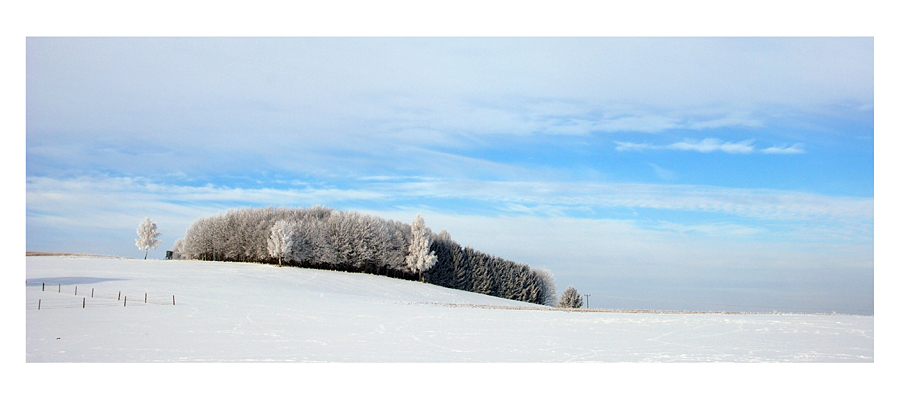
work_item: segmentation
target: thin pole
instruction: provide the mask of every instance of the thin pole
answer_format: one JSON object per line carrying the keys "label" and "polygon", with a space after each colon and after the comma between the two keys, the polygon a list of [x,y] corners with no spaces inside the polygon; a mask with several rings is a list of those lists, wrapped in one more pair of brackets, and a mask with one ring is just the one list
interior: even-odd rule
{"label": "thin pole", "polygon": [[77,286],[75,286],[75,294],[77,297]]}
{"label": "thin pole", "polygon": [[91,295],[92,299],[94,295],[94,288],[92,288]]}
{"label": "thin pole", "polygon": [[175,297],[173,294],[172,298],[173,302],[173,307],[175,304]]}
{"label": "thin pole", "polygon": [[147,293],[145,293],[145,303],[147,303]]}
{"label": "thin pole", "polygon": [[118,296],[117,300],[121,300],[121,291],[118,292]]}
{"label": "thin pole", "polygon": [[39,303],[38,310],[42,309],[41,308],[41,299],[39,299]]}
{"label": "thin pole", "polygon": [[586,308],[590,309],[589,304],[589,300],[590,294],[584,294],[584,295],[586,298],[586,302],[587,306]]}
{"label": "thin pole", "polygon": [[61,284],[59,284],[58,287],[58,293],[61,292]]}
{"label": "thin pole", "polygon": [[127,306],[127,295],[124,300],[123,307],[126,306]]}
{"label": "thin pole", "polygon": [[86,298],[83,298],[83,308],[85,308],[86,300]]}
{"label": "thin pole", "polygon": [[44,291],[45,287],[45,283],[42,282],[42,291]]}

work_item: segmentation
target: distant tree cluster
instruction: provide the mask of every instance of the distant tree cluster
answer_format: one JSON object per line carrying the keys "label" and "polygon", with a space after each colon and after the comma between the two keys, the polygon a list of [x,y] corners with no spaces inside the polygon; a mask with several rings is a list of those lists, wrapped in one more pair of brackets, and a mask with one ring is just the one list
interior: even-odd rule
{"label": "distant tree cluster", "polygon": [[528,266],[485,254],[468,247],[461,248],[445,230],[436,235],[426,226],[421,216],[417,216],[412,225],[355,212],[338,211],[316,205],[310,208],[244,208],[194,220],[182,238],[176,241],[172,250],[174,259],[256,262],[312,268],[367,273],[426,282],[446,287],[486,294],[509,299],[549,305],[555,305],[556,293],[552,275],[547,270],[532,269]]}

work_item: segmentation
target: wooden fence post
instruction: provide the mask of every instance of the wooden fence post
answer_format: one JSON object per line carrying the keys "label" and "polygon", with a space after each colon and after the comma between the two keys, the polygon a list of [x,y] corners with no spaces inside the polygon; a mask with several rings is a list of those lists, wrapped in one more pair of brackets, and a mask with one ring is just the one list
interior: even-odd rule
{"label": "wooden fence post", "polygon": [[45,283],[42,282],[42,291],[44,291],[45,287]]}
{"label": "wooden fence post", "polygon": [[172,298],[173,302],[173,307],[175,304],[175,297],[173,294]]}
{"label": "wooden fence post", "polygon": [[145,305],[147,302],[147,293],[145,293]]}
{"label": "wooden fence post", "polygon": [[75,294],[77,297],[77,286],[75,286]]}
{"label": "wooden fence post", "polygon": [[121,291],[118,292],[118,296],[117,300],[121,300]]}
{"label": "wooden fence post", "polygon": [[83,308],[85,308],[86,300],[86,298],[83,298]]}
{"label": "wooden fence post", "polygon": [[123,307],[126,306],[127,306],[127,295],[124,299]]}
{"label": "wooden fence post", "polygon": [[38,310],[42,309],[41,308],[41,299],[39,299],[39,303]]}
{"label": "wooden fence post", "polygon": [[92,288],[91,298],[92,297],[93,299],[94,293],[94,288]]}
{"label": "wooden fence post", "polygon": [[58,287],[58,293],[61,292],[61,284],[59,284]]}

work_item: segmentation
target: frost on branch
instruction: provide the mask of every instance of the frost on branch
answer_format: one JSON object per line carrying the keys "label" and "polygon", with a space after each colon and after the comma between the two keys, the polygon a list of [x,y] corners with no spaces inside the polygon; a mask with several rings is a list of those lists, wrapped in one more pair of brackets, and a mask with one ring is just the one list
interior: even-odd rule
{"label": "frost on branch", "polygon": [[437,261],[437,257],[433,251],[430,251],[431,243],[430,237],[431,233],[430,229],[426,227],[423,217],[418,214],[411,225],[412,239],[409,250],[409,254],[406,258],[406,263],[410,270],[417,272],[421,282],[423,272],[428,271]]}
{"label": "frost on branch", "polygon": [[145,259],[146,261],[149,249],[154,249],[160,244],[160,240],[155,239],[163,235],[157,231],[156,223],[151,221],[148,216],[139,226],[137,230],[137,233],[139,237],[136,241],[136,246],[141,250],[145,250]]}
{"label": "frost on branch", "polygon": [[539,303],[549,306],[556,306],[557,301],[554,278],[552,274],[549,270],[541,269],[534,269],[534,271],[539,280],[541,295]]}
{"label": "frost on branch", "polygon": [[277,220],[271,229],[267,244],[268,252],[270,256],[278,260],[278,265],[281,266],[283,260],[290,261],[294,258],[295,252],[299,252],[299,247],[297,247],[300,241],[296,224],[287,222],[283,220]]}

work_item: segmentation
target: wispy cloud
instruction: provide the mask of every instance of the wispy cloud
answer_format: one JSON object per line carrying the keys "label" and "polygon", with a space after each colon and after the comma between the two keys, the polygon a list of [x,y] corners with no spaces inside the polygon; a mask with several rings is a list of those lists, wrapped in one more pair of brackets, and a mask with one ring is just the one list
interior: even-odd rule
{"label": "wispy cloud", "polygon": [[653,163],[648,164],[653,168],[655,172],[660,178],[664,180],[669,181],[675,180],[676,175],[675,172],[661,167]]}
{"label": "wispy cloud", "polygon": [[[798,192],[763,189],[743,189],[685,185],[598,183],[474,181],[401,181],[377,180],[339,187],[243,188],[207,185],[198,187],[160,184],[146,179],[99,177],[94,178],[56,179],[45,177],[27,177],[26,182],[26,197],[29,222],[40,220],[43,216],[54,215],[69,217],[72,221],[101,226],[107,222],[96,217],[97,213],[141,214],[156,209],[173,214],[199,214],[196,209],[211,211],[243,206],[289,206],[322,204],[340,206],[365,204],[371,207],[390,206],[398,203],[426,201],[432,199],[462,200],[478,209],[505,208],[516,212],[540,210],[544,214],[554,210],[556,215],[565,214],[567,209],[580,212],[586,209],[632,208],[725,214],[767,220],[829,220],[833,222],[871,223],[874,217],[873,198],[840,197]],[[190,210],[174,211],[173,204]]]}
{"label": "wispy cloud", "polygon": [[774,220],[797,219],[807,220],[824,217],[871,221],[873,217],[873,202],[872,198],[839,197],[799,192],[765,189],[745,189],[705,186],[622,183],[461,181],[395,184],[372,187],[380,192],[427,197],[454,198],[485,202],[564,206],[588,206],[594,208],[638,208],[730,214],[745,217]]}
{"label": "wispy cloud", "polygon": [[769,154],[801,154],[806,152],[803,148],[803,145],[798,143],[793,145],[789,147],[787,145],[777,146],[770,147],[765,149],[761,150],[761,152]]}
{"label": "wispy cloud", "polygon": [[659,147],[653,146],[649,144],[643,143],[623,142],[617,141],[613,141],[617,144],[616,151],[642,151],[648,149],[659,149]]}
{"label": "wispy cloud", "polygon": [[695,151],[706,153],[717,151],[729,153],[737,153],[744,154],[754,152],[753,140],[746,140],[738,142],[722,142],[721,140],[713,138],[708,138],[700,141],[696,141],[687,139],[681,142],[668,145],[668,149]]}
{"label": "wispy cloud", "polygon": [[750,227],[743,225],[727,223],[688,224],[682,224],[665,221],[661,221],[648,226],[650,229],[670,231],[686,234],[701,234],[713,236],[745,236],[761,234],[767,232],[766,229],[757,227]]}
{"label": "wispy cloud", "polygon": [[798,154],[805,153],[800,143],[789,146],[771,147],[761,150],[757,150],[753,144],[755,140],[751,139],[734,142],[728,142],[715,138],[707,138],[702,140],[683,139],[683,141],[665,145],[656,145],[645,143],[637,143],[631,142],[615,141],[617,151],[671,150],[694,151],[703,153],[722,152],[733,154],[748,154],[753,153],[778,154]]}

